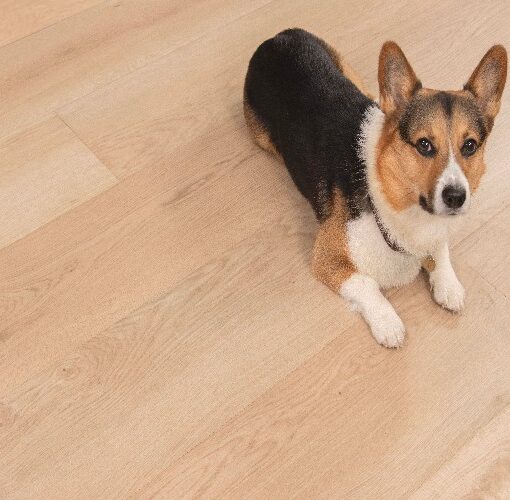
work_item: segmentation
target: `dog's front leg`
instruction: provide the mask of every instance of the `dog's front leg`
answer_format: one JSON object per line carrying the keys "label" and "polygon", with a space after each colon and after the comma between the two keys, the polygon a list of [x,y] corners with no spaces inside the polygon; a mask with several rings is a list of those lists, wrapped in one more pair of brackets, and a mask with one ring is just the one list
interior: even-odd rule
{"label": "dog's front leg", "polygon": [[399,347],[404,343],[405,329],[403,323],[391,304],[384,296],[380,290],[377,282],[370,277],[359,273],[355,273],[344,282],[340,288],[340,295],[350,303],[354,310],[359,311],[371,329],[372,334],[379,344],[389,347]]}
{"label": "dog's front leg", "polygon": [[315,242],[313,256],[313,269],[318,279],[344,298],[355,310],[360,312],[369,326],[374,337],[378,343],[388,347],[400,347],[404,341],[405,330],[404,325],[392,306],[380,291],[378,283],[370,277],[359,273],[351,260],[346,243],[345,228],[342,220],[332,217],[322,224]]}
{"label": "dog's front leg", "polygon": [[444,243],[432,257],[435,264],[434,268],[430,270],[429,277],[434,299],[438,304],[447,309],[454,312],[459,312],[464,306],[464,301],[465,291],[458,279],[453,268],[450,260],[448,244]]}

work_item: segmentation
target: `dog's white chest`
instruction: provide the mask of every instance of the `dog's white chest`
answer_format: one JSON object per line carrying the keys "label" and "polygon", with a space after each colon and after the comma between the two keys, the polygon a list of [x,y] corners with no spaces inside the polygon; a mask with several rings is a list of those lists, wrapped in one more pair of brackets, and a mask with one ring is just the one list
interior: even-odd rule
{"label": "dog's white chest", "polygon": [[387,244],[372,213],[365,213],[359,218],[347,223],[347,234],[348,246],[351,258],[360,273],[370,276],[383,288],[387,288],[406,284],[414,280],[422,267],[419,259],[406,253],[394,251]]}

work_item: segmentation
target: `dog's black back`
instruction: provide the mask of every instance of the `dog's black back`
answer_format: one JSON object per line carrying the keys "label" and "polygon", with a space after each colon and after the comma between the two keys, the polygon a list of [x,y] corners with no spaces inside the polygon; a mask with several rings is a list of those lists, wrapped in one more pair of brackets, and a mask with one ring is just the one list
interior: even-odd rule
{"label": "dog's black back", "polygon": [[261,44],[251,59],[245,83],[245,100],[268,134],[277,151],[281,154],[294,181],[301,192],[310,202],[319,221],[327,217],[331,208],[333,190],[336,186],[344,196],[352,216],[357,216],[366,206],[367,191],[364,166],[357,149],[357,141],[364,115],[368,108],[376,104],[360,91],[341,71],[331,48],[315,36],[301,29],[291,29],[282,32]]}

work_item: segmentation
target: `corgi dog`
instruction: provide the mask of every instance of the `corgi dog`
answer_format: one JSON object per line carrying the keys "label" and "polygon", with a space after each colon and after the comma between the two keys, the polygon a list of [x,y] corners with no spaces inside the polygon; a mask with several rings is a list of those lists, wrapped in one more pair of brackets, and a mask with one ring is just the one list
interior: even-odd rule
{"label": "corgi dog", "polygon": [[391,40],[383,45],[379,56],[378,79],[380,95],[378,104],[364,88],[362,81],[340,55],[327,43],[302,29],[289,29],[262,43],[251,58],[244,85],[244,111],[246,122],[257,144],[282,159],[298,189],[310,203],[320,224],[313,250],[312,269],[316,277],[361,313],[377,342],[387,347],[399,347],[404,343],[405,331],[403,323],[381,290],[406,284],[415,279],[423,266],[428,272],[433,297],[438,304],[456,313],[463,309],[465,292],[454,271],[449,256],[448,233],[467,211],[486,168],[483,157],[486,142],[499,109],[507,71],[507,53],[502,45],[495,45],[483,57],[462,90],[443,91],[424,88],[399,46]]}

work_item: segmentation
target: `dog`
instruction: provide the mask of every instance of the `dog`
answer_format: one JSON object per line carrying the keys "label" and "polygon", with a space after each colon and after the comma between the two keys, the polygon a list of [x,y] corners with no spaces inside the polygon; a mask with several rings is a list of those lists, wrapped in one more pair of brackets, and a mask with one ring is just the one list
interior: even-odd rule
{"label": "dog", "polygon": [[454,271],[449,257],[448,234],[467,211],[486,168],[483,157],[486,141],[499,110],[507,72],[507,55],[504,46],[495,45],[485,55],[461,91],[443,91],[424,88],[399,46],[390,40],[380,50],[378,73],[379,103],[366,91],[361,80],[336,50],[319,38],[301,29],[289,29],[262,43],[250,60],[244,87],[244,116],[256,144],[283,160],[297,188],[311,204],[320,225],[313,249],[312,268],[316,277],[361,313],[377,342],[387,347],[402,347],[405,336],[405,326],[381,290],[411,283],[424,266],[428,273],[433,297],[438,304],[456,313],[463,309],[465,292]]}

